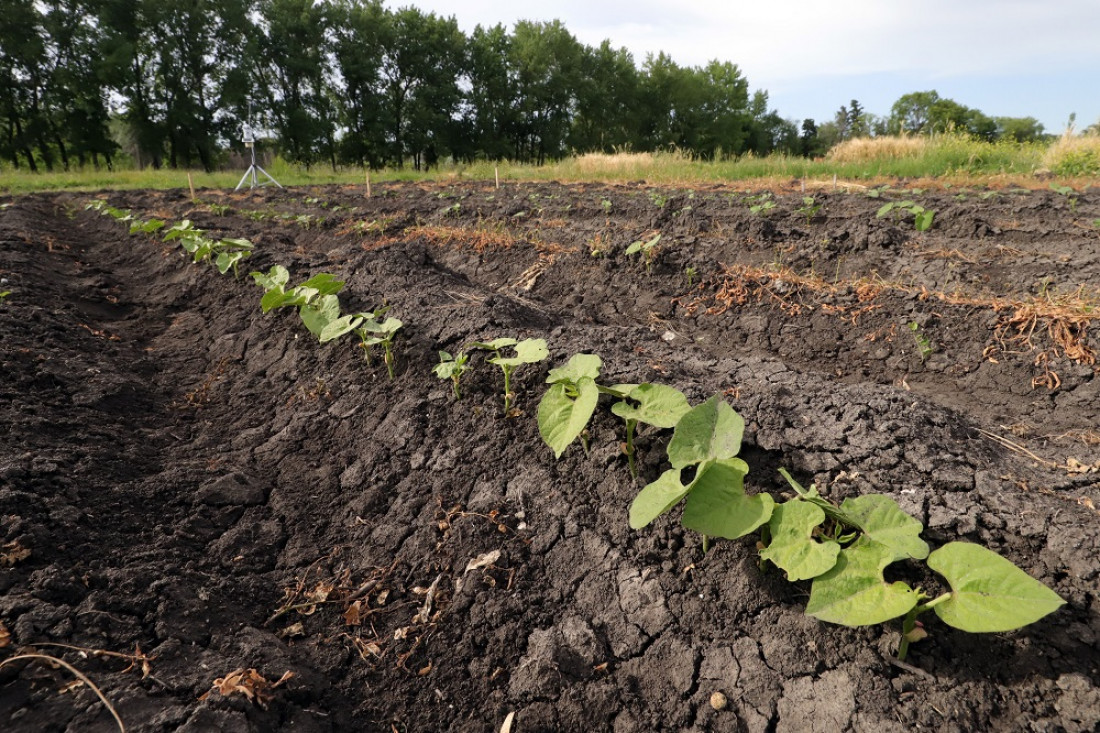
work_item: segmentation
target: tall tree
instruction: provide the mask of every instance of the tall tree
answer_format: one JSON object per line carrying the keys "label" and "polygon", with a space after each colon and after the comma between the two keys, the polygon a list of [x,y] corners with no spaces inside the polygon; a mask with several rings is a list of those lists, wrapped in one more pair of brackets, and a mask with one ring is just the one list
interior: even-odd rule
{"label": "tall tree", "polygon": [[512,39],[503,25],[498,24],[490,28],[476,27],[468,42],[467,80],[469,87],[465,101],[464,119],[469,143],[463,146],[465,159],[473,158],[477,152],[492,160],[501,160],[513,153],[518,124],[518,109],[516,84],[508,61],[512,56]]}
{"label": "tall tree", "polygon": [[606,39],[598,48],[585,47],[581,61],[582,72],[577,93],[577,107],[569,140],[572,148],[578,152],[593,151],[611,152],[618,148],[629,147],[638,137],[638,118],[639,74],[631,54],[624,48],[614,49]]}
{"label": "tall tree", "polygon": [[345,131],[340,143],[341,158],[357,164],[380,168],[385,162],[387,153],[384,141],[383,96],[380,90],[383,58],[383,40],[386,36],[390,17],[379,0],[336,0],[330,15],[333,25],[333,52],[341,85],[339,97],[344,100],[339,119]]}
{"label": "tall tree", "polygon": [[516,82],[518,115],[515,148],[515,158],[542,164],[549,158],[558,158],[566,153],[565,143],[576,104],[575,90],[580,86],[582,46],[559,20],[550,22],[519,21],[514,29],[510,60]]}

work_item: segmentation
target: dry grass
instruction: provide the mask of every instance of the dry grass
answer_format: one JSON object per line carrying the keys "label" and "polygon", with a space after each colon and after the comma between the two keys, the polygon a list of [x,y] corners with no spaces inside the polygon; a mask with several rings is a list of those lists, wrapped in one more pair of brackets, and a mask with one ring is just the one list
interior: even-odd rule
{"label": "dry grass", "polygon": [[827,153],[826,160],[837,163],[860,163],[917,158],[927,152],[930,142],[928,137],[902,136],[883,136],[874,138],[861,138],[844,141],[835,146]]}
{"label": "dry grass", "polygon": [[517,243],[517,238],[506,230],[493,230],[481,228],[472,229],[460,227],[436,226],[419,226],[407,228],[404,232],[404,238],[422,238],[437,246],[450,246],[460,248],[470,248],[477,252],[508,250]]}
{"label": "dry grass", "polygon": [[1048,148],[1042,160],[1043,166],[1055,174],[1063,176],[1079,176],[1100,175],[1100,134],[1075,135],[1066,133]]}
{"label": "dry grass", "polygon": [[654,164],[654,155],[650,153],[632,153],[621,152],[613,154],[593,153],[583,155],[576,158],[573,164],[578,172],[591,176],[612,175],[620,175],[651,170]]}

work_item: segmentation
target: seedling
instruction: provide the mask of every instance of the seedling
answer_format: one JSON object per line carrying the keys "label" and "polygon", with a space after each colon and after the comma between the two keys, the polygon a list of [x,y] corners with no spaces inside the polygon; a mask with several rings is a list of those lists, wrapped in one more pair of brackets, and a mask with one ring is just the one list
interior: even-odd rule
{"label": "seedling", "polygon": [[[504,412],[506,416],[512,414],[512,406],[516,396],[511,387],[511,377],[515,370],[521,365],[540,362],[548,356],[548,349],[544,339],[528,339],[521,341],[512,338],[505,337],[495,339],[490,342],[477,342],[470,344],[469,348],[483,349],[492,351],[494,355],[486,360],[501,368],[504,378]],[[515,353],[513,357],[506,357],[501,353],[504,348],[512,348]]]}
{"label": "seedling", "polygon": [[795,211],[806,219],[807,226],[811,223],[814,217],[819,213],[824,205],[817,203],[813,196],[804,196],[802,199],[803,205]]}
{"label": "seedling", "polygon": [[301,319],[309,331],[319,338],[328,324],[340,317],[339,303],[337,293],[343,288],[344,282],[327,273],[320,273],[301,284],[288,290],[289,274],[285,267],[274,265],[268,273],[254,272],[250,273],[256,283],[266,290],[261,302],[262,313],[266,313],[275,308],[284,307],[297,307]]}
{"label": "seedling", "polygon": [[601,198],[600,205],[606,215],[609,215],[612,209],[613,204],[610,199],[605,198]]}
{"label": "seedling", "polygon": [[658,245],[662,237],[659,233],[647,241],[636,241],[629,245],[625,251],[626,255],[642,254],[647,274],[651,274],[652,263],[655,258],[659,250]]}
{"label": "seedling", "polygon": [[772,199],[770,193],[766,192],[761,194],[746,197],[745,201],[750,204],[749,210],[752,214],[765,217],[776,207],[776,203]]}
{"label": "seedling", "polygon": [[651,191],[647,193],[652,204],[660,209],[664,208],[668,201],[667,197],[656,191]]}
{"label": "seedling", "polygon": [[925,362],[934,351],[933,345],[930,339],[922,332],[918,323],[914,321],[907,324],[913,335],[919,349],[922,362]]}
{"label": "seedling", "polygon": [[1075,212],[1078,202],[1075,189],[1069,186],[1058,185],[1053,183],[1049,185],[1051,190],[1065,197],[1070,207],[1071,212]]}
{"label": "seedling", "polygon": [[463,373],[467,370],[468,354],[460,352],[453,356],[445,351],[439,351],[440,363],[433,368],[433,372],[441,379],[450,379],[452,383],[452,390],[456,400],[460,400],[460,380]]}
{"label": "seedling", "polygon": [[550,370],[546,383],[551,385],[538,405],[537,420],[540,434],[558,459],[573,441],[583,433],[596,408],[601,389],[596,383],[602,364],[600,357],[590,354],[575,354],[564,366]]}
{"label": "seedling", "polygon": [[624,420],[626,428],[626,440],[622,450],[627,456],[631,477],[637,479],[637,471],[635,461],[634,433],[638,423],[648,424],[658,428],[674,428],[685,414],[691,410],[686,396],[680,391],[665,385],[647,383],[638,385],[621,385],[611,388],[623,392],[623,398],[612,406],[611,412]]}
{"label": "seedling", "polygon": [[685,268],[684,272],[687,279],[687,286],[689,290],[692,286],[695,278],[698,274],[696,268],[689,266]]}
{"label": "seedling", "polygon": [[890,202],[880,207],[876,214],[876,218],[884,218],[892,212],[897,212],[903,216],[905,212],[914,216],[914,228],[921,233],[931,228],[935,212],[927,209],[910,200]]}
{"label": "seedling", "polygon": [[[388,317],[383,321],[377,321],[389,308],[383,307],[371,313],[360,313],[341,316],[333,319],[324,326],[319,335],[319,340],[323,343],[333,340],[353,331],[359,336],[365,359],[370,364],[370,346],[381,345],[384,351],[384,360],[390,380],[394,379],[394,358],[392,350],[392,341],[398,330],[403,326],[403,322],[396,318]],[[334,293],[331,297],[336,298]]]}
{"label": "seedling", "polygon": [[[873,625],[904,616],[898,658],[904,660],[910,643],[926,636],[916,621],[918,615],[932,609],[945,623],[966,632],[985,633],[1011,631],[1037,621],[1065,604],[1057,594],[1022,571],[1008,560],[979,545],[953,541],[930,553],[927,544],[919,537],[924,525],[903,512],[891,497],[875,494],[845,499],[839,508],[823,499],[814,486],[804,489],[782,468],[780,472],[798,496],[774,509],[768,527],[772,540],[761,556],[786,571],[790,580],[814,578],[805,613],[823,621],[848,626]],[[887,583],[882,573],[893,562],[926,559],[928,567],[947,579],[951,591],[932,597],[901,582]],[[833,538],[818,543],[812,535],[826,522],[834,524]]]}
{"label": "seedling", "polygon": [[217,216],[225,216],[232,212],[232,206],[220,204],[212,202],[208,202],[206,206],[210,212]]}
{"label": "seedling", "polygon": [[139,233],[151,234],[156,232],[165,227],[166,223],[160,219],[152,219],[147,221],[135,220],[130,221],[129,234],[132,235]]}

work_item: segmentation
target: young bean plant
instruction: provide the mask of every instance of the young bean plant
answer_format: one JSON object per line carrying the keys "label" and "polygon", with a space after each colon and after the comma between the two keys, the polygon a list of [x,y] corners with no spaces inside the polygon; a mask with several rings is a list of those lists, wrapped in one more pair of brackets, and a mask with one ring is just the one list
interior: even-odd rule
{"label": "young bean plant", "polygon": [[645,241],[636,241],[629,245],[625,251],[628,256],[641,253],[647,274],[651,274],[652,264],[659,252],[658,245],[661,240],[662,235],[658,233],[653,237]]}
{"label": "young bean plant", "polygon": [[[469,348],[493,351],[493,355],[486,360],[500,367],[503,373],[504,381],[504,411],[506,416],[511,414],[515,396],[511,384],[512,375],[517,368],[525,364],[537,363],[545,359],[549,355],[545,339],[526,339],[520,342],[513,338],[504,337],[488,342],[477,342],[470,344]],[[506,348],[511,348],[516,356],[505,357],[501,351]]]}
{"label": "young bean plant", "polygon": [[460,380],[463,373],[469,368],[467,364],[469,357],[465,352],[458,352],[453,356],[448,352],[439,350],[440,363],[433,368],[433,373],[442,380],[450,379],[452,383],[452,390],[456,400],[461,399],[460,388]]}
{"label": "young bean plant", "polygon": [[910,213],[914,218],[914,228],[919,232],[926,231],[932,227],[935,212],[921,206],[910,200],[890,202],[880,207],[876,214],[876,218],[884,218],[892,212],[896,212],[904,216],[904,213]]}
{"label": "young bean plant", "polygon": [[332,320],[322,329],[319,338],[322,343],[337,339],[350,332],[354,332],[359,337],[365,360],[370,364],[370,347],[377,345],[383,346],[383,358],[390,380],[394,379],[394,357],[392,347],[393,339],[404,323],[398,319],[389,316],[383,321],[379,320],[388,308],[384,307],[369,313],[358,313],[341,316]]}
{"label": "young bean plant", "polygon": [[301,319],[309,331],[320,339],[325,328],[330,323],[340,317],[338,294],[345,283],[329,273],[320,273],[297,286],[288,289],[289,273],[282,265],[275,265],[267,273],[255,272],[249,273],[256,283],[265,289],[265,293],[261,300],[262,313],[266,313],[273,309],[283,307],[297,307]]}

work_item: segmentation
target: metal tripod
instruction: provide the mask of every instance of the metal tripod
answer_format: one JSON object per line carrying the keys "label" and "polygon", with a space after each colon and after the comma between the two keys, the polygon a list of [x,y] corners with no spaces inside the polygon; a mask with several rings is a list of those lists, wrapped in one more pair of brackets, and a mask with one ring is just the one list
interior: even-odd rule
{"label": "metal tripod", "polygon": [[[234,190],[239,190],[244,184],[247,179],[250,183],[250,188],[255,188],[259,186],[267,185],[268,181],[282,189],[284,187],[277,181],[266,171],[256,163],[255,144],[255,139],[250,125],[246,123],[243,127],[243,133],[242,137],[245,147],[249,149],[251,156],[251,163]],[[261,174],[269,180],[261,182],[256,173]]]}

